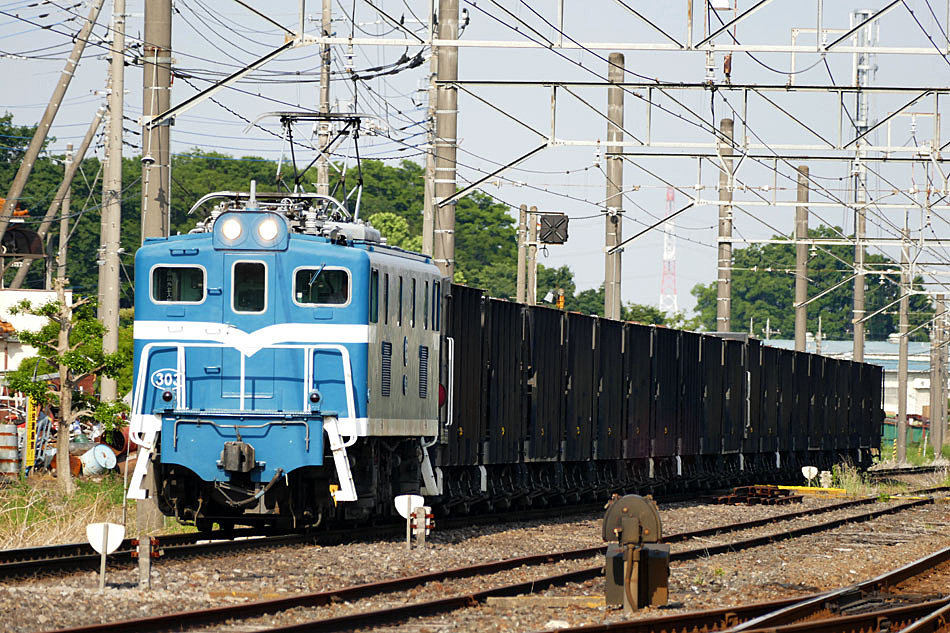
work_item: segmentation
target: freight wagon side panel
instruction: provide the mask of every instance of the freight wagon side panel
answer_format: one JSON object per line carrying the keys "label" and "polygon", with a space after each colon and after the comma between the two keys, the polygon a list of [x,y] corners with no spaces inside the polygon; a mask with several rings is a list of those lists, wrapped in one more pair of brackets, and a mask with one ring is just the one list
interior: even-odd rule
{"label": "freight wagon side panel", "polygon": [[640,459],[649,457],[650,443],[652,384],[652,373],[651,352],[652,336],[650,327],[632,323],[624,325],[625,339],[623,364],[625,385],[624,406],[625,459]]}
{"label": "freight wagon side panel", "polygon": [[523,305],[511,302],[492,299],[486,301],[486,349],[488,387],[487,396],[487,434],[483,456],[484,464],[519,463],[522,443],[525,436],[524,418],[522,414],[523,396],[522,356],[523,324]]}
{"label": "freight wagon side panel", "polygon": [[747,373],[745,397],[747,401],[744,420],[743,447],[744,452],[752,454],[765,450],[771,452],[774,448],[774,443],[770,444],[768,440],[768,436],[764,431],[764,423],[762,419],[762,346],[759,340],[751,338],[746,341],[744,359],[745,369]]}
{"label": "freight wagon side panel", "polygon": [[778,394],[780,371],[779,350],[768,346],[762,346],[760,351],[761,357],[761,373],[759,403],[760,411],[758,424],[762,440],[762,450],[770,452],[775,451],[779,445],[778,426],[780,413]]}
{"label": "freight wagon side panel", "polygon": [[622,322],[605,319],[600,319],[598,323],[596,352],[597,360],[597,374],[595,384],[597,391],[597,429],[595,458],[600,460],[621,458],[623,454],[623,400],[622,396],[624,383],[623,366],[623,344],[624,328]]}
{"label": "freight wagon side panel", "polygon": [[[479,452],[484,433],[484,401],[482,397],[483,364],[482,359],[483,321],[483,299],[481,290],[459,285],[452,285],[450,296],[446,299],[446,335],[454,339],[453,411],[452,425],[444,429],[449,465],[473,465],[478,463]],[[392,354],[397,359],[399,354]]]}
{"label": "freight wagon side panel", "polygon": [[700,361],[700,348],[702,336],[698,334],[684,331],[680,335],[679,364],[680,390],[679,409],[679,446],[678,453],[685,456],[693,456],[699,453],[701,422],[703,411],[702,368]]}
{"label": "freight wagon side panel", "polygon": [[794,396],[792,426],[794,445],[794,451],[804,451],[808,449],[809,425],[809,412],[811,400],[810,377],[810,354],[803,352],[795,352],[794,373]]}
{"label": "freight wagon side panel", "polygon": [[843,360],[837,360],[837,369],[836,392],[835,397],[837,401],[835,446],[836,449],[846,449],[850,447],[849,436],[850,436],[849,427],[850,408],[852,403],[851,394],[851,362]]}
{"label": "freight wagon side panel", "polygon": [[864,365],[869,374],[867,383],[869,391],[869,408],[868,415],[865,421],[865,435],[867,448],[879,448],[881,444],[884,418],[883,400],[884,386],[884,372],[883,367],[876,365]]}
{"label": "freight wagon side panel", "polygon": [[703,392],[703,410],[701,444],[700,450],[701,454],[719,454],[722,449],[722,434],[724,413],[726,400],[725,395],[725,381],[723,361],[724,348],[724,340],[714,336],[703,336],[701,344],[702,360]]}
{"label": "freight wagon side panel", "polygon": [[848,411],[848,448],[855,449],[861,447],[861,422],[866,414],[868,399],[868,390],[865,386],[864,380],[866,375],[863,370],[864,364],[856,362],[848,362],[850,377],[850,403]]}
{"label": "freight wagon side panel", "polygon": [[824,389],[825,373],[825,358],[818,355],[809,355],[808,362],[808,430],[807,445],[809,450],[818,450],[823,448],[825,433],[825,393]]}
{"label": "freight wagon side panel", "polygon": [[793,444],[793,423],[795,407],[795,376],[794,372],[795,352],[788,350],[780,350],[775,351],[778,365],[776,391],[775,395],[777,415],[776,427],[779,449],[783,451],[791,451]]}
{"label": "freight wagon side panel", "polygon": [[564,351],[563,329],[564,315],[563,311],[542,307],[527,308],[527,321],[526,334],[528,341],[528,351],[526,359],[530,361],[527,378],[530,406],[525,453],[526,460],[552,460],[557,458],[563,433],[564,411],[563,407],[565,380],[563,363]]}
{"label": "freight wagon side panel", "polygon": [[679,435],[678,415],[680,391],[678,349],[680,331],[654,327],[653,332],[653,406],[654,410],[651,436],[653,441],[651,454],[656,457],[673,456],[676,452],[676,440]]}
{"label": "freight wagon side panel", "polygon": [[825,364],[826,371],[824,384],[825,400],[825,435],[823,441],[823,449],[835,449],[838,445],[839,430],[842,420],[840,414],[840,393],[838,388],[840,379],[840,364],[837,359],[827,358]]}
{"label": "freight wagon side panel", "polygon": [[724,340],[725,374],[725,381],[724,389],[726,396],[724,407],[723,425],[722,429],[723,447],[724,453],[734,453],[740,450],[744,431],[746,407],[746,374],[744,364],[744,344],[737,340]]}
{"label": "freight wagon side panel", "polygon": [[594,318],[584,315],[571,313],[567,315],[568,326],[567,353],[567,385],[565,401],[564,461],[586,461],[591,459],[594,403],[594,365],[593,342]]}

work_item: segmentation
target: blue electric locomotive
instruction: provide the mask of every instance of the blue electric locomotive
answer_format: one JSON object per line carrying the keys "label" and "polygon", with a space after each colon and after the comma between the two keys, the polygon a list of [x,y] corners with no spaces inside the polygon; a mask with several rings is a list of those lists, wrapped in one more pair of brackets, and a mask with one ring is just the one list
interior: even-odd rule
{"label": "blue electric locomotive", "polygon": [[[130,497],[154,496],[164,513],[209,529],[212,524],[279,524],[294,527],[317,524],[329,515],[357,518],[390,514],[394,495],[413,492],[435,494],[437,487],[425,440],[438,434],[439,401],[438,368],[443,280],[430,258],[384,245],[376,229],[350,217],[346,208],[331,197],[305,193],[289,194],[256,193],[253,182],[249,193],[221,192],[205,195],[194,207],[216,202],[212,212],[187,235],[148,240],[136,254],[135,379],[130,427],[134,441],[142,446],[130,488]],[[150,490],[143,486],[148,462],[153,465],[155,484]]]}

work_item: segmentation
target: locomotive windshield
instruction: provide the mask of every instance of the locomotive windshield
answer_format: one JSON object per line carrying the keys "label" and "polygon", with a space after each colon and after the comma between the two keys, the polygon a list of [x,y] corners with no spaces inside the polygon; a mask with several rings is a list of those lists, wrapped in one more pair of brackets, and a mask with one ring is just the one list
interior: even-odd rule
{"label": "locomotive windshield", "polygon": [[263,312],[266,304],[266,269],[265,264],[258,262],[236,262],[233,269],[233,308],[235,312]]}
{"label": "locomotive windshield", "polygon": [[348,271],[341,269],[311,268],[303,268],[296,271],[294,285],[294,295],[297,303],[308,305],[320,304],[339,305],[346,304],[349,299],[349,275]]}
{"label": "locomotive windshield", "polygon": [[153,268],[151,292],[153,301],[160,303],[199,303],[203,301],[205,284],[204,275],[204,269],[197,267],[170,267],[160,266]]}

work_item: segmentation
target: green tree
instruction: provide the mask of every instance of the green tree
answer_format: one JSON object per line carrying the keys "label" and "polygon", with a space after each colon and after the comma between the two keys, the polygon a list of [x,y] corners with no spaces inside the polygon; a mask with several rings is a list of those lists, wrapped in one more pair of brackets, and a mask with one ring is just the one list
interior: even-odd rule
{"label": "green tree", "polygon": [[[34,363],[26,363],[7,375],[7,381],[12,389],[26,394],[40,405],[54,404],[59,410],[59,427],[57,441],[57,452],[59,459],[58,477],[63,491],[68,494],[73,490],[68,464],[70,427],[75,420],[84,417],[93,417],[104,425],[107,432],[111,432],[120,422],[118,414],[126,408],[121,402],[100,403],[93,394],[77,391],[80,382],[92,375],[116,376],[128,360],[122,353],[104,354],[102,348],[102,338],[105,331],[95,314],[95,301],[91,298],[75,298],[72,303],[67,302],[63,285],[58,279],[55,284],[58,298],[41,305],[34,305],[27,300],[21,302],[11,311],[46,317],[47,323],[38,331],[22,331],[18,333],[21,342],[36,348],[38,357]],[[35,371],[39,370],[59,372],[59,388],[55,390],[49,381],[34,379]]]}
{"label": "green tree", "polygon": [[[793,244],[756,244],[733,251],[732,299],[732,327],[739,331],[747,331],[751,318],[755,331],[763,329],[768,321],[774,334],[791,338],[794,332],[794,309],[795,252]],[[809,304],[807,324],[808,331],[817,331],[818,317],[822,317],[822,330],[830,339],[848,339],[853,335],[852,316],[853,284],[848,282]],[[811,249],[808,264],[809,295],[813,296],[839,283],[853,272],[848,263],[853,259],[853,246],[825,246]],[[880,254],[867,254],[866,264],[873,272],[866,276],[866,303],[868,314],[897,299],[899,295],[898,276],[893,273],[897,266],[893,260]],[[716,281],[706,284],[698,284],[690,291],[696,299],[699,318],[706,330],[716,331]],[[895,306],[865,323],[868,339],[884,339],[897,329],[897,310]],[[910,300],[910,322],[912,328],[931,319],[934,313],[928,297],[914,294]],[[840,238],[841,229],[822,226],[808,231],[811,238]],[[924,327],[913,336],[917,340],[926,340],[926,332]],[[913,281],[914,289],[920,289],[923,279],[916,277]],[[784,235],[773,239],[790,239]]]}
{"label": "green tree", "polygon": [[391,212],[377,212],[368,218],[370,224],[381,232],[386,239],[388,244],[407,250],[418,252],[421,250],[421,235],[415,236],[410,234],[408,221],[403,217]]}
{"label": "green tree", "polygon": [[[456,281],[485,289],[491,296],[514,299],[516,294],[517,227],[511,208],[480,192],[473,192],[456,203]],[[338,170],[331,170],[331,193],[341,198],[359,182],[363,184],[360,213],[385,235],[389,243],[408,250],[421,251],[424,195],[424,171],[420,165],[407,159],[396,165],[365,159],[359,169],[337,163]],[[251,156],[238,158],[197,148],[172,157],[171,232],[186,232],[217,203],[212,201],[189,216],[190,207],[204,194],[219,190],[248,190],[250,180],[256,180],[259,191],[289,190],[293,184],[293,169],[284,165],[279,173],[276,162]],[[72,186],[72,211],[76,225],[69,244],[68,283],[79,294],[93,294],[97,292],[101,185],[98,159],[87,158]],[[123,159],[122,246],[121,308],[132,308],[134,275],[132,257],[140,242],[141,164],[137,155]],[[603,309],[603,290],[591,289],[578,294],[571,270],[565,266],[550,268],[538,265],[537,298],[564,290],[565,309],[600,314]],[[44,155],[38,160],[28,190],[32,223],[44,212],[63,175],[62,157]],[[16,142],[25,147],[33,128],[13,125],[10,115],[0,118],[0,134],[26,137]],[[9,184],[15,170],[15,153],[0,154],[0,187]],[[42,263],[34,263],[25,287],[41,287],[43,282]],[[645,308],[633,311],[638,318],[652,323],[661,317]],[[316,181],[316,169],[312,168],[298,176],[305,185]],[[349,200],[350,211],[355,211],[355,195]],[[120,330],[120,348],[124,338]]]}

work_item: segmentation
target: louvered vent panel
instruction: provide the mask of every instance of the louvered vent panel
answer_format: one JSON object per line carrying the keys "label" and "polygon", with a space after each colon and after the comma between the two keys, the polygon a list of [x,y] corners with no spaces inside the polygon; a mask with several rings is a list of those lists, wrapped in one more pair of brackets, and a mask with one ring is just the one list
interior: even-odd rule
{"label": "louvered vent panel", "polygon": [[381,390],[382,396],[387,397],[391,396],[391,383],[392,343],[384,341],[381,345],[381,351],[382,355],[381,364]]}
{"label": "louvered vent panel", "polygon": [[419,398],[427,398],[428,388],[428,361],[429,351],[427,346],[419,346]]}

